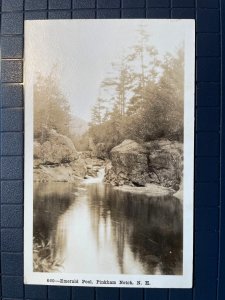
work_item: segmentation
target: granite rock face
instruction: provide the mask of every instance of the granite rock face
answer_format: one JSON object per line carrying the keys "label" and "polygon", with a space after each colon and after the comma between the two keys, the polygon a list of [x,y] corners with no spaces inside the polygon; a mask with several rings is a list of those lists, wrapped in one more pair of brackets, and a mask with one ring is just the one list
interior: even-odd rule
{"label": "granite rock face", "polygon": [[39,182],[74,182],[81,179],[85,178],[87,176],[97,176],[99,169],[103,167],[105,161],[92,156],[94,155],[92,151],[78,152],[75,148],[73,143],[69,137],[59,134],[55,130],[51,130],[48,135],[48,139],[42,144],[36,141],[34,143],[34,181]]}
{"label": "granite rock face", "polygon": [[151,143],[145,144],[149,151],[149,175],[152,181],[168,187],[172,187],[174,190],[178,190],[180,185],[182,181],[183,173],[183,144],[178,142],[172,142],[168,140],[158,140],[160,141],[155,141]]}
{"label": "granite rock face", "polygon": [[144,186],[146,182],[147,182],[149,178],[148,173],[148,159],[146,149],[136,142],[132,140],[124,140],[122,143],[112,149],[110,154],[110,158],[112,166],[108,168],[106,176],[106,180],[116,185],[132,184],[138,186]]}
{"label": "granite rock face", "polygon": [[117,186],[125,185],[138,186],[145,186],[149,183],[153,183],[172,188],[177,191],[182,180],[183,162],[183,144],[176,142],[172,142],[168,140],[161,140],[149,142],[142,145],[132,140],[125,140],[120,144],[112,149],[110,154],[111,164],[106,169],[106,182],[109,182]]}
{"label": "granite rock face", "polygon": [[41,144],[37,142],[34,143],[34,159],[38,160],[37,161],[37,164],[53,164],[66,163],[71,162],[77,159],[78,159],[79,156],[71,139],[66,136],[59,134],[54,130],[51,130],[49,134],[48,140]]}
{"label": "granite rock face", "polygon": [[105,182],[109,183],[115,186],[147,187],[150,184],[155,184],[169,188],[175,191],[182,190],[183,166],[183,144],[175,141],[163,140],[157,140],[141,144],[133,140],[127,139],[112,149],[110,153],[110,160],[106,156],[108,155],[104,144],[100,144],[90,151],[77,152],[70,138],[57,133],[55,130],[51,130],[46,141],[42,144],[34,141],[34,180],[43,182],[54,181],[62,181],[73,182],[78,179],[89,177],[96,177],[100,168],[105,168]]}

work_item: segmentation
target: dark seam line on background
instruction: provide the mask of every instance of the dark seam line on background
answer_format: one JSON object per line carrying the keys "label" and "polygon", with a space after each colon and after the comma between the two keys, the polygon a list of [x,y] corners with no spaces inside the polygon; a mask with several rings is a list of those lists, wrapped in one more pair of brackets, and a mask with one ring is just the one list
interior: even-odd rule
{"label": "dark seam line on background", "polygon": [[220,180],[219,199],[219,203],[220,207],[219,214],[219,222],[218,243],[218,250],[217,271],[217,278],[218,278],[216,286],[216,298],[219,300],[220,290],[220,275],[221,265],[220,261],[221,257],[221,242],[222,234],[221,236],[222,215],[222,141],[223,133],[222,135],[223,125],[223,103],[222,99],[223,95],[223,40],[222,38],[223,36],[222,8],[222,0],[219,1],[220,23],[220,49],[221,53],[220,74]]}
{"label": "dark seam line on background", "polygon": [[[78,11],[89,10],[100,10],[98,9],[105,10],[128,10],[126,9],[133,10],[142,9],[144,11],[145,7],[141,6],[137,7],[99,7],[95,8],[91,7],[87,7],[69,8],[71,9],[65,8],[44,9],[40,9],[28,10],[30,9],[24,10],[0,11],[0,15],[8,14],[21,13],[30,13],[30,14],[38,12],[46,13],[47,12],[56,12],[60,11],[67,12],[73,11],[72,12]],[[146,8],[146,10],[153,9],[151,10],[158,9],[170,9],[168,10],[178,9],[182,10],[183,9],[193,10],[196,8],[192,7],[188,7],[182,6],[183,7],[176,6],[172,7],[172,8],[168,6],[149,6],[147,7]],[[201,8],[197,8],[197,10],[211,11],[215,11],[219,9],[218,8],[212,7],[199,7]]]}

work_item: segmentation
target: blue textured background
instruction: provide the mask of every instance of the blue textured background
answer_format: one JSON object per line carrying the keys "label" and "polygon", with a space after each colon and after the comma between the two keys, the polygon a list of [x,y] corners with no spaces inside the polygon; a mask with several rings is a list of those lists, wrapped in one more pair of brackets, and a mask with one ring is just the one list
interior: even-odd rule
{"label": "blue textured background", "polygon": [[[225,294],[225,183],[225,169],[222,164],[225,160],[225,133],[222,115],[225,107],[221,100],[224,86],[222,84],[222,70],[224,66],[222,59],[222,40],[225,40],[222,20],[225,13],[225,0],[219,0],[47,0],[1,0],[1,7],[1,138],[0,142],[1,148],[1,278],[0,287],[1,299],[8,300],[17,299],[43,300],[47,299],[58,300],[175,300],[225,300]],[[23,286],[23,134],[24,130],[23,121],[23,90],[22,86],[23,78],[23,19],[47,19],[72,18],[196,18],[196,24],[196,135],[195,168],[195,240],[194,263],[194,288],[187,290],[152,289],[144,290],[140,289],[48,287],[44,286]]]}

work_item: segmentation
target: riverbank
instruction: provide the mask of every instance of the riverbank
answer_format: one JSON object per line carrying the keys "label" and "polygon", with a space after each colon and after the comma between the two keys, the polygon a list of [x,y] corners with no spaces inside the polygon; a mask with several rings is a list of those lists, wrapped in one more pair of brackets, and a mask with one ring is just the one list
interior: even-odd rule
{"label": "riverbank", "polygon": [[34,182],[65,182],[79,184],[89,184],[104,183],[112,185],[115,190],[119,190],[123,192],[127,192],[135,194],[142,194],[151,197],[167,196],[172,195],[180,199],[182,198],[182,191],[175,191],[174,189],[162,186],[158,184],[148,183],[144,186],[132,186],[127,184],[119,185],[117,186],[105,180],[105,171],[110,163],[108,160],[107,162],[100,160],[96,162],[96,158],[94,159],[88,159],[87,161],[83,160],[82,163],[83,167],[82,171],[74,170],[70,164],[66,164],[46,166],[42,166],[38,169],[34,169]]}
{"label": "riverbank", "polygon": [[159,185],[153,184],[146,184],[146,186],[144,187],[133,187],[126,185],[121,186],[117,187],[114,187],[114,189],[119,190],[123,192],[131,192],[129,193],[148,195],[146,196],[152,197],[167,196],[172,195],[176,192],[173,190]]}
{"label": "riverbank", "polygon": [[[104,157],[105,151],[104,145],[101,144],[102,151],[77,151],[72,142],[68,137],[59,134],[53,130],[49,134],[48,140],[41,144],[37,142],[34,143],[34,182],[68,182],[75,183],[79,181],[85,180],[90,183],[105,182],[123,191],[134,193],[140,193],[152,196],[161,196],[174,194],[175,197],[182,199],[182,185],[181,185],[183,174],[183,144],[174,141],[164,140],[158,140],[141,144],[131,140],[125,140],[110,151],[109,158]],[[104,174],[99,177],[100,170],[104,170]]]}

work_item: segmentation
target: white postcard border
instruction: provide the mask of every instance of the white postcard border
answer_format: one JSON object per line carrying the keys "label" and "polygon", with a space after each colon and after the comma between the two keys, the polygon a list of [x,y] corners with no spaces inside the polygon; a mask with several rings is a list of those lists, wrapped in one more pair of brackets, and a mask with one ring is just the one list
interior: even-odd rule
{"label": "white postcard border", "polygon": [[144,19],[143,22],[179,22],[186,28],[185,41],[185,86],[184,109],[184,181],[183,232],[183,275],[129,275],[87,274],[49,273],[45,273],[33,272],[33,100],[33,81],[32,54],[36,50],[32,48],[32,38],[30,38],[35,31],[35,27],[38,26],[39,22],[48,24],[49,22],[57,24],[61,22],[133,22],[138,20],[58,20],[48,20],[42,21],[33,20],[25,21],[25,62],[24,71],[25,119],[25,134],[24,191],[24,284],[31,284],[54,285],[68,286],[111,287],[161,288],[192,288],[193,258],[193,222],[194,166],[194,88],[195,84],[194,80],[195,76],[195,20],[148,20]]}

